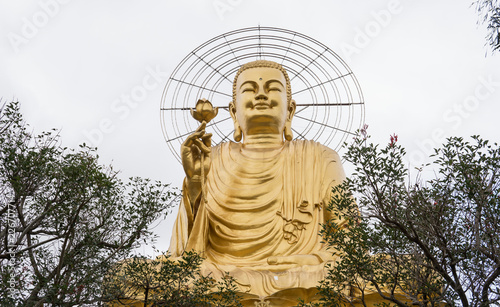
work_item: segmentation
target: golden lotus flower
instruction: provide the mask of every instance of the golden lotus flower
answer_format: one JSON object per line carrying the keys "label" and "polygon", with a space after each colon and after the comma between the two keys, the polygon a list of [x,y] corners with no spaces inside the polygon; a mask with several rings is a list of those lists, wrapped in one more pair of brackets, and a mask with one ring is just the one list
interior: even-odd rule
{"label": "golden lotus flower", "polygon": [[192,117],[201,123],[204,121],[207,123],[213,119],[218,113],[218,108],[214,108],[210,101],[206,99],[200,99],[197,103],[195,109],[191,109],[191,113]]}

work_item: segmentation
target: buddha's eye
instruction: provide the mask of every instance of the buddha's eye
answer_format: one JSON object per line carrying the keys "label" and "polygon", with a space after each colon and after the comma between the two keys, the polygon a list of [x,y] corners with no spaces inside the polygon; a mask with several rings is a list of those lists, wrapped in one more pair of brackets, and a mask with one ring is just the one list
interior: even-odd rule
{"label": "buddha's eye", "polygon": [[248,88],[243,88],[241,92],[243,93],[248,92],[254,92],[254,89],[250,87],[246,87]]}
{"label": "buddha's eye", "polygon": [[266,85],[267,91],[270,92],[276,91],[277,92],[281,92],[282,90],[282,88],[281,83],[274,81],[267,83]]}

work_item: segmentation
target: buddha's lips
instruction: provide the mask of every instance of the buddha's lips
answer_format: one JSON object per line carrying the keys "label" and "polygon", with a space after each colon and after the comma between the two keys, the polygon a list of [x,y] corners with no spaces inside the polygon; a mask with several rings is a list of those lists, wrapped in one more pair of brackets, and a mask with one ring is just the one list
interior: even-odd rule
{"label": "buddha's lips", "polygon": [[266,103],[260,102],[255,104],[254,104],[253,108],[262,109],[271,108],[271,105]]}

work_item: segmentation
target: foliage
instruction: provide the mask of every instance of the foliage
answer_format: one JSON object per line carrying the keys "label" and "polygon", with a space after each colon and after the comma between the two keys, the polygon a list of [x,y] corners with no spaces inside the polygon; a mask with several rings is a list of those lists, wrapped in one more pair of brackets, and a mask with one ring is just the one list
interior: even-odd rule
{"label": "foliage", "polygon": [[228,275],[224,276],[222,280],[218,282],[209,276],[203,276],[200,271],[200,267],[203,260],[196,252],[185,252],[181,258],[173,259],[166,254],[152,261],[139,256],[127,260],[115,268],[115,272],[111,274],[106,283],[106,294],[109,301],[113,300],[117,305],[130,306],[139,302],[145,306],[170,306],[174,307],[195,306],[241,306],[233,278]]}
{"label": "foliage", "polygon": [[[341,185],[334,187],[335,194],[328,208],[348,226],[330,222],[324,225],[322,233],[327,243],[338,251],[339,262],[329,268],[329,274],[319,287],[324,306],[352,305],[356,302],[364,304],[370,294],[377,293],[393,305],[402,306],[416,305],[433,306],[444,303],[454,306],[486,306],[499,303],[500,295],[500,147],[496,144],[492,145],[475,135],[471,144],[459,137],[450,138],[433,156],[438,172],[435,179],[424,181],[419,174],[415,183],[410,183],[407,170],[402,162],[405,151],[397,142],[397,136],[391,136],[391,143],[381,150],[378,145],[368,144],[367,137],[358,139],[349,147],[345,159],[355,165],[355,173]],[[357,206],[353,194],[357,197]]]}
{"label": "foliage", "polygon": [[487,39],[490,46],[493,51],[500,51],[500,1],[496,0],[478,0],[474,2],[477,10],[480,16],[480,21],[483,23],[487,23],[488,32]]}
{"label": "foliage", "polygon": [[37,136],[29,131],[21,116],[18,103],[12,102],[3,107],[0,120],[0,208],[0,272],[2,283],[0,287],[0,305],[5,306],[41,306],[44,302],[55,306],[96,305],[102,296],[101,283],[115,262],[126,258],[139,243],[153,239],[152,233],[148,228],[151,223],[165,213],[176,193],[166,185],[146,179],[132,178],[126,183],[122,182],[112,168],[99,165],[95,150],[84,145],[77,151],[61,147],[57,131],[45,132]]}

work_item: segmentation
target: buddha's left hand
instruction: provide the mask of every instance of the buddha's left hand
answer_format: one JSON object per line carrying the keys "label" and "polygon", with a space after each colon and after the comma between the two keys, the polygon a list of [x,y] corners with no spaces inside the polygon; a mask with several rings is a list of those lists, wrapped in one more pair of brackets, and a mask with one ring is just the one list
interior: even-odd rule
{"label": "buddha's left hand", "polygon": [[315,255],[292,255],[288,256],[272,256],[267,259],[268,264],[272,265],[287,264],[310,265],[314,265],[319,264],[322,262],[320,258]]}

